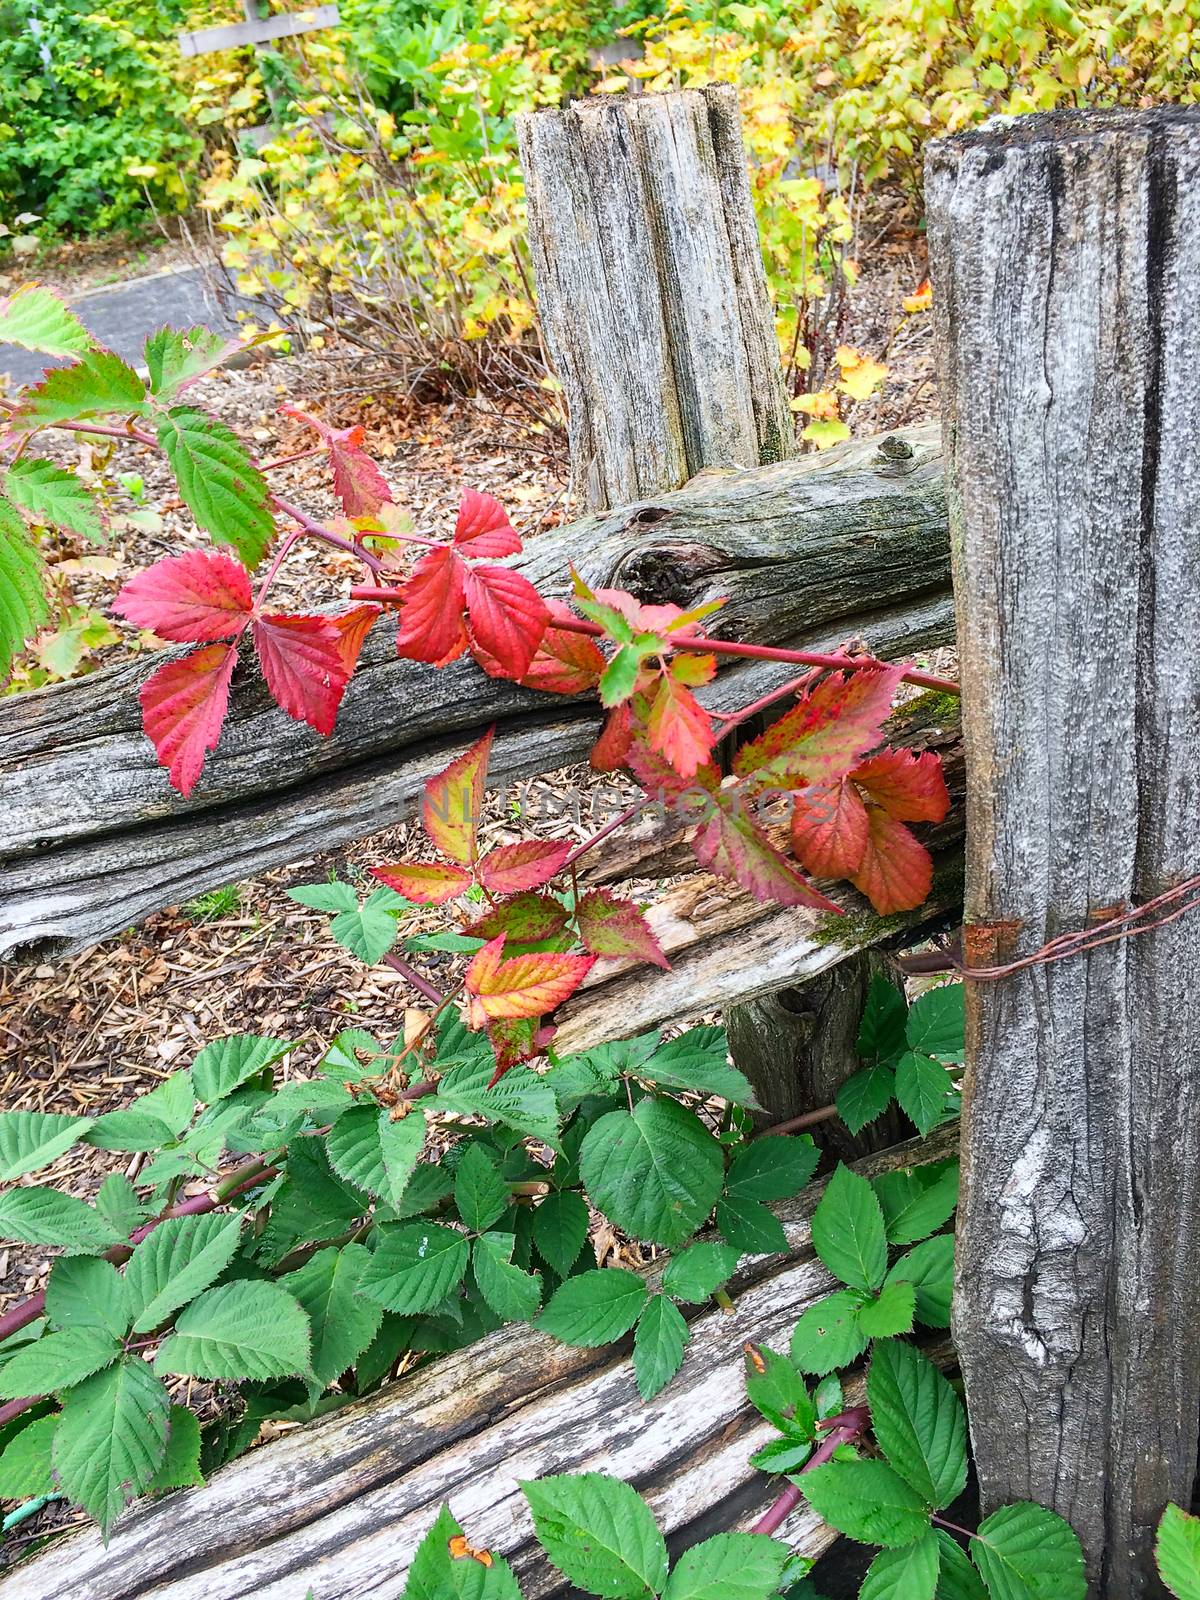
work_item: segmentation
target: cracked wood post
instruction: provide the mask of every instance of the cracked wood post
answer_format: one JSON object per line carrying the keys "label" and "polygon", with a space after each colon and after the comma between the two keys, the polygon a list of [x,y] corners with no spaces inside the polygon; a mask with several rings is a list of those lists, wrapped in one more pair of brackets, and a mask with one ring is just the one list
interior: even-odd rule
{"label": "cracked wood post", "polygon": [[599,98],[519,117],[518,128],[541,326],[567,402],[573,492],[588,510],[602,510],[680,486],[705,468],[754,467],[793,456],[794,438],[747,174],[736,90],[719,86],[634,98]]}
{"label": "cracked wood post", "polygon": [[[1200,868],[1197,774],[1200,751],[1200,484],[1195,451],[1200,425],[1200,111],[1062,113],[994,123],[931,147],[927,197],[957,590],[968,786],[967,958],[974,965],[1002,963],[1174,885]],[[985,1509],[1023,1497],[1050,1505],[1076,1525],[1087,1553],[1091,1596],[1115,1600],[1162,1594],[1152,1564],[1153,1529],[1167,1501],[1191,1502],[1200,1412],[1200,921],[1193,915],[1144,936],[968,989],[968,1064],[955,1323]]]}

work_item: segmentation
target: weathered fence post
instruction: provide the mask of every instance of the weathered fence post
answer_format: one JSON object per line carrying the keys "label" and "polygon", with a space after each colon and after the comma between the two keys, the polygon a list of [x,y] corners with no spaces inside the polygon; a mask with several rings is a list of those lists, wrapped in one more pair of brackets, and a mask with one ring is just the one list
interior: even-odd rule
{"label": "weathered fence post", "polygon": [[568,403],[573,492],[592,511],[678,487],[706,467],[752,467],[794,455],[794,427],[787,403],[745,163],[736,91],[727,85],[670,94],[586,101],[517,119],[543,330]]}
{"label": "weathered fence post", "polygon": [[[927,196],[957,589],[968,782],[967,957],[974,966],[1004,963],[1177,885],[1200,868],[1200,468],[1200,111],[1064,113],[996,123],[931,148]],[[985,1507],[1032,1497],[1071,1519],[1086,1546],[1092,1595],[1114,1600],[1160,1593],[1151,1556],[1153,1527],[1169,1497],[1188,1504],[1196,1466],[1200,1389],[1200,922],[1195,913],[1164,928],[994,981],[968,983],[968,1066],[955,1326]]]}

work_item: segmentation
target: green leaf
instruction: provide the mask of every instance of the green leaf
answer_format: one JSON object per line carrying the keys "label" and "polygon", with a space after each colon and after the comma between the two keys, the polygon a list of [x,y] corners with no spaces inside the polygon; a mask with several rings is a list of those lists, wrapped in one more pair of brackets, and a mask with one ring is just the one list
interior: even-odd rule
{"label": "green leaf", "polygon": [[510,1263],[516,1241],[511,1233],[491,1232],[482,1234],[474,1243],[472,1257],[475,1279],[484,1298],[496,1315],[507,1321],[530,1321],[536,1314],[541,1301],[542,1283],[540,1274],[527,1272]]}
{"label": "green leaf", "polygon": [[641,1314],[635,1333],[633,1359],[636,1382],[643,1399],[649,1400],[661,1390],[679,1370],[689,1336],[688,1324],[671,1300],[661,1293],[650,1296]]}
{"label": "green leaf", "polygon": [[149,1212],[140,1204],[135,1190],[122,1173],[111,1173],[101,1185],[96,1198],[97,1210],[122,1239],[127,1239],[139,1224],[148,1218]]}
{"label": "green leaf", "polygon": [[45,568],[41,555],[33,545],[21,515],[9,501],[0,496],[0,673],[6,674],[13,658],[36,633],[50,613],[44,589]]}
{"label": "green leaf", "polygon": [[342,1233],[369,1208],[367,1198],[344,1183],[331,1172],[323,1143],[314,1139],[297,1139],[289,1150],[285,1179],[275,1194],[269,1223],[261,1242],[262,1259],[276,1261],[297,1243],[324,1242]]}
{"label": "green leaf", "polygon": [[983,1579],[991,1600],[1084,1600],[1088,1589],[1079,1539],[1070,1525],[1056,1513],[1029,1502],[1002,1507],[982,1522],[970,1546],[970,1554]]}
{"label": "green leaf", "polygon": [[740,1253],[765,1254],[786,1252],[790,1248],[786,1234],[778,1218],[759,1201],[729,1196],[719,1201],[716,1210],[716,1224],[724,1239]]}
{"label": "green leaf", "polygon": [[488,1084],[495,1070],[495,1061],[484,1040],[485,1057],[476,1056],[444,1072],[433,1106],[466,1115],[481,1115],[490,1122],[502,1124],[525,1136],[531,1137],[556,1148],[558,1144],[558,1108],[552,1089],[536,1074],[522,1065],[511,1069],[489,1090]]}
{"label": "green leaf", "polygon": [[157,1151],[173,1141],[174,1135],[169,1127],[157,1116],[143,1112],[135,1107],[104,1114],[97,1118],[86,1134],[86,1142],[93,1147],[110,1151],[129,1153]]}
{"label": "green leaf", "polygon": [[896,1095],[901,1107],[923,1135],[928,1134],[943,1118],[946,1108],[946,1097],[954,1085],[944,1066],[928,1056],[909,1051],[900,1058],[896,1070]]}
{"label": "green leaf", "polygon": [[532,1511],[536,1537],[552,1562],[573,1585],[614,1600],[642,1600],[661,1591],[667,1579],[667,1554],[665,1542],[647,1505],[632,1487],[614,1478],[595,1473],[544,1478],[536,1482],[520,1483]]}
{"label": "green leaf", "polygon": [[63,1492],[98,1522],[105,1539],[114,1520],[126,1504],[149,1485],[165,1457],[170,1405],[166,1389],[140,1356],[131,1356],[111,1365],[82,1382],[67,1394],[52,1446],[53,1471]]}
{"label": "green leaf", "polygon": [[37,1418],[19,1431],[0,1453],[0,1499],[20,1500],[52,1494],[55,1488],[51,1475],[51,1456],[53,1440],[58,1423],[58,1413]]}
{"label": "green leaf", "polygon": [[411,1106],[403,1117],[393,1118],[387,1110],[381,1112],[379,1123],[380,1150],[385,1178],[383,1198],[394,1207],[401,1205],[414,1174],[424,1145],[426,1130],[425,1113],[419,1108]]}
{"label": "green leaf", "polygon": [[919,1495],[889,1466],[879,1460],[832,1460],[805,1472],[802,1487],[809,1502],[825,1522],[854,1539],[891,1548],[904,1546],[924,1537],[929,1528],[929,1511]]}
{"label": "green leaf", "polygon": [[48,1320],[59,1329],[99,1329],[119,1340],[129,1328],[130,1318],[125,1281],[112,1265],[98,1257],[62,1257],[53,1264],[46,1287],[45,1309]]}
{"label": "green leaf", "polygon": [[392,948],[398,935],[398,923],[394,908],[396,897],[393,890],[381,888],[372,893],[361,906],[355,901],[353,908],[341,909],[330,924],[330,932],[334,939],[367,965],[374,965]]}
{"label": "green leaf", "polygon": [[533,1221],[533,1242],[540,1255],[561,1278],[566,1278],[579,1255],[588,1232],[589,1217],[587,1204],[579,1194],[571,1191],[549,1194],[535,1209]]}
{"label": "green leaf", "polygon": [[184,385],[214,368],[229,354],[243,348],[239,339],[228,340],[219,334],[200,326],[182,330],[164,327],[151,333],[145,341],[144,356],[149,375],[151,392],[161,401],[169,400]]}
{"label": "green leaf", "polygon": [[213,1214],[167,1219],[146,1236],[136,1247],[126,1268],[125,1282],[134,1333],[149,1333],[166,1322],[177,1310],[210,1286],[226,1268],[236,1252],[241,1232],[241,1217]]}
{"label": "green leaf", "polygon": [[31,521],[75,534],[94,542],[103,542],[104,530],[96,504],[90,491],[78,476],[46,459],[26,457],[13,462],[8,470],[5,483],[5,491]]}
{"label": "green leaf", "polygon": [[89,1127],[91,1119],[61,1114],[32,1111],[0,1112],[0,1181],[8,1182],[50,1164],[73,1145]]}
{"label": "green leaf", "polygon": [[776,1201],[795,1196],[807,1185],[817,1165],[818,1152],[810,1135],[762,1137],[754,1140],[734,1154],[725,1184],[728,1194],[733,1197],[764,1202]]}
{"label": "green leaf", "polygon": [[988,1593],[964,1551],[947,1532],[939,1529],[936,1533],[940,1555],[940,1566],[935,1600],[989,1600]]}
{"label": "green leaf", "polygon": [[131,1108],[157,1117],[170,1129],[173,1136],[179,1136],[193,1118],[197,1097],[193,1087],[191,1070],[181,1070],[171,1074],[150,1091],[134,1100]]}
{"label": "green leaf", "polygon": [[747,1398],[766,1419],[783,1434],[792,1439],[812,1440],[817,1419],[816,1409],[803,1378],[794,1362],[765,1346],[759,1345],[754,1347],[765,1370],[758,1371],[758,1365],[748,1353],[746,1361],[746,1384]]}
{"label": "green leaf", "polygon": [[872,1339],[885,1339],[912,1331],[915,1311],[915,1290],[913,1284],[898,1281],[884,1285],[877,1295],[860,1306],[858,1313],[859,1330]]}
{"label": "green leaf", "polygon": [[930,991],[915,1001],[908,1014],[906,1030],[907,1045],[911,1050],[950,1063],[961,1063],[965,1052],[964,1027],[964,987],[960,981]]}
{"label": "green leaf", "polygon": [[99,1254],[124,1240],[100,1214],[77,1198],[43,1186],[20,1186],[0,1195],[0,1240],[40,1245],[62,1245],[65,1254]]}
{"label": "green leaf", "polygon": [[751,1464],[759,1470],[774,1474],[790,1474],[798,1472],[812,1454],[815,1447],[815,1441],[788,1437],[779,1437],[770,1440],[750,1457]]}
{"label": "green leaf", "polygon": [[469,1257],[469,1244],[464,1234],[438,1224],[424,1223],[387,1224],[379,1229],[380,1243],[362,1274],[360,1292],[394,1312],[409,1315],[435,1310],[457,1287],[465,1275]]}
{"label": "green leaf", "polygon": [[939,1542],[931,1528],[923,1537],[899,1549],[884,1549],[873,1561],[859,1591],[859,1600],[934,1600],[938,1579],[940,1560]]}
{"label": "green leaf", "polygon": [[854,1074],[841,1085],[835,1097],[838,1114],[851,1134],[856,1134],[886,1111],[895,1094],[895,1072],[890,1066],[874,1066]]}
{"label": "green leaf", "polygon": [[935,1509],[948,1506],[965,1488],[967,1469],[966,1417],[956,1394],[937,1368],[911,1344],[892,1339],[875,1344],[866,1385],[875,1439],[892,1466]]}
{"label": "green leaf", "polygon": [[192,1064],[191,1081],[195,1096],[201,1102],[210,1105],[226,1097],[249,1079],[281,1059],[293,1046],[289,1043],[278,1039],[251,1035],[233,1035],[210,1043],[201,1050]]}
{"label": "green leaf", "polygon": [[776,1593],[789,1557],[787,1546],[767,1536],[745,1533],[722,1533],[695,1545],[681,1555],[672,1570],[663,1594],[663,1600],[767,1600]]}
{"label": "green leaf", "polygon": [[868,1338],[859,1325],[858,1318],[861,1296],[845,1289],[829,1295],[802,1314],[792,1335],[790,1356],[803,1372],[823,1374],[853,1363],[868,1346]]}
{"label": "green leaf", "polygon": [[757,1109],[758,1101],[746,1076],[728,1062],[725,1030],[715,1027],[696,1027],[660,1046],[648,1059],[630,1070],[648,1083],[685,1090],[705,1096],[716,1096],[735,1104]]}
{"label": "green leaf", "polygon": [[0,1368],[0,1398],[13,1399],[68,1389],[110,1363],[121,1353],[118,1338],[106,1330],[92,1327],[74,1329],[48,1334],[21,1350]]}
{"label": "green leaf", "polygon": [[231,544],[247,567],[253,568],[261,560],[274,534],[274,523],[269,507],[269,489],[261,472],[255,467],[238,439],[225,425],[194,408],[179,405],[157,419],[157,437],[172,469],[180,493],[200,528],[210,533],[214,540]]}
{"label": "green leaf", "polygon": [[135,371],[111,351],[91,349],[77,363],[49,371],[38,386],[25,392],[19,409],[9,421],[15,431],[28,431],[40,427],[109,413],[124,416],[144,410],[145,390]]}
{"label": "green leaf", "polygon": [[611,1112],[592,1125],[580,1150],[580,1168],[584,1184],[594,1205],[632,1237],[671,1246],[689,1237],[707,1218],[720,1194],[725,1164],[720,1146],[696,1116],[674,1100],[648,1097],[639,1102],[632,1115],[624,1111]]}
{"label": "green leaf", "polygon": [[813,1215],[812,1226],[813,1245],[824,1264],[846,1285],[867,1291],[878,1289],[884,1281],[887,1270],[887,1243],[882,1209],[869,1181],[841,1164],[829,1181]]}
{"label": "green leaf", "polygon": [[662,1289],[678,1300],[690,1303],[699,1303],[707,1299],[734,1274],[742,1252],[731,1246],[713,1242],[700,1242],[689,1247],[669,1260],[663,1272]]}
{"label": "green leaf", "polygon": [[547,1304],[538,1320],[538,1327],[567,1344],[587,1348],[600,1346],[615,1341],[629,1331],[641,1313],[648,1295],[646,1285],[640,1277],[626,1269],[606,1268],[581,1273],[564,1281]]}
{"label": "green leaf", "polygon": [[905,1032],[908,1009],[902,992],[892,983],[877,975],[871,979],[857,1041],[858,1053],[869,1066],[892,1063],[905,1049]]}
{"label": "green leaf", "polygon": [[146,1487],[148,1492],[159,1492],[191,1486],[201,1486],[204,1482],[200,1467],[201,1436],[198,1419],[193,1412],[183,1406],[172,1404],[169,1411],[167,1443],[163,1461]]}
{"label": "green leaf", "polygon": [[906,1281],[914,1285],[916,1296],[916,1319],[928,1327],[949,1328],[953,1285],[953,1234],[944,1234],[922,1242],[896,1261],[887,1275],[887,1282]]}
{"label": "green leaf", "polygon": [[628,699],[633,692],[641,666],[642,653],[632,645],[622,645],[616,651],[601,675],[598,687],[602,704],[610,709]]}
{"label": "green leaf", "polygon": [[307,1374],[310,1367],[310,1331],[308,1318],[293,1295],[275,1283],[242,1280],[211,1289],[197,1297],[177,1319],[174,1333],[162,1343],[155,1362],[155,1372],[208,1378],[259,1379]]}
{"label": "green leaf", "polygon": [[469,1557],[455,1558],[450,1551],[450,1540],[462,1536],[463,1530],[447,1506],[443,1505],[435,1521],[421,1542],[408,1572],[402,1600],[521,1600],[520,1591],[510,1568],[501,1558],[492,1555],[490,1567]]}
{"label": "green leaf", "polygon": [[27,350],[60,358],[83,357],[93,348],[94,340],[83,324],[56,292],[40,284],[27,282],[0,304],[0,343],[17,345]]}
{"label": "green leaf", "polygon": [[884,1173],[871,1181],[883,1210],[888,1241],[892,1245],[915,1243],[940,1228],[952,1213],[957,1203],[959,1178],[959,1162],[952,1160],[914,1169],[900,1169]]}
{"label": "green leaf", "polygon": [[340,881],[332,881],[324,883],[294,887],[286,891],[289,898],[307,907],[328,912],[352,911],[357,909],[359,903],[357,894],[350,885]]}
{"label": "green leaf", "polygon": [[295,1297],[309,1319],[311,1330],[311,1370],[315,1379],[325,1388],[351,1366],[374,1339],[383,1318],[382,1306],[359,1295],[362,1276],[371,1259],[368,1251],[360,1244],[350,1243],[340,1249],[328,1248],[318,1252],[296,1270],[281,1277],[279,1283]]}
{"label": "green leaf", "polygon": [[1173,1504],[1168,1504],[1160,1522],[1155,1547],[1156,1560],[1160,1576],[1177,1600],[1200,1600],[1200,1519],[1185,1512]]}
{"label": "green leaf", "polygon": [[456,1169],[454,1193],[456,1207],[463,1224],[470,1232],[484,1232],[504,1214],[510,1203],[509,1190],[495,1163],[480,1144],[472,1143],[467,1148]]}

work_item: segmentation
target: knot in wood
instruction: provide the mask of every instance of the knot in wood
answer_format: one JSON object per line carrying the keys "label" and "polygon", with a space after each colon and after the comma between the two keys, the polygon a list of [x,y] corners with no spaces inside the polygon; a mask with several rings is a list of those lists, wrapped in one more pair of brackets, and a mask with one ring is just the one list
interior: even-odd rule
{"label": "knot in wood", "polygon": [[619,563],[617,580],[642,603],[675,604],[687,609],[709,597],[709,576],[727,563],[727,558],[710,547],[699,544],[664,544],[645,546],[632,552]]}

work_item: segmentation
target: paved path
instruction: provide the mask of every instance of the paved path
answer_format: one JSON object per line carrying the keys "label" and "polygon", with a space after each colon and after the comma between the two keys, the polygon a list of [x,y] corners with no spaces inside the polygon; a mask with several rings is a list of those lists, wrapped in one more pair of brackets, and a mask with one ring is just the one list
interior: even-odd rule
{"label": "paved path", "polygon": [[[170,270],[83,292],[71,298],[71,305],[99,342],[136,366],[142,365],[142,346],[148,333],[164,325],[180,328],[201,324],[217,330],[236,330],[236,324],[220,310],[214,297],[206,291],[203,270],[196,267]],[[36,381],[46,366],[62,363],[0,343],[0,373],[7,373],[14,386]]]}

